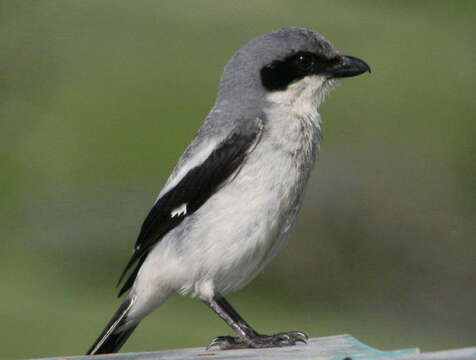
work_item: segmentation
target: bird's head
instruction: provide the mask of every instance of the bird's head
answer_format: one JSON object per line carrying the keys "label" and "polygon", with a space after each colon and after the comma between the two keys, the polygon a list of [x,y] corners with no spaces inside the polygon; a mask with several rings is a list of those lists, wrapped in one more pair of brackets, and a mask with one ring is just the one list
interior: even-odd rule
{"label": "bird's head", "polygon": [[219,99],[229,102],[252,103],[267,101],[284,103],[302,100],[303,93],[307,99],[312,97],[314,105],[319,105],[325,96],[335,85],[336,79],[355,76],[370,71],[370,67],[362,60],[352,56],[344,55],[337,51],[328,40],[318,33],[304,28],[291,27],[282,29],[259,36],[251,40],[236,52],[226,66],[220,84]]}

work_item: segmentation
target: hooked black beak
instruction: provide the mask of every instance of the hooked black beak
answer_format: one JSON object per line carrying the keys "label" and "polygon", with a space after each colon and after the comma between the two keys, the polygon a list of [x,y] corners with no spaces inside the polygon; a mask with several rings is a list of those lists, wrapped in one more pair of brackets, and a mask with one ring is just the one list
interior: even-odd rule
{"label": "hooked black beak", "polygon": [[335,63],[324,69],[324,73],[328,75],[333,78],[340,78],[351,77],[359,75],[368,71],[370,74],[371,70],[368,64],[362,60],[353,56],[341,55],[339,58],[338,62]]}

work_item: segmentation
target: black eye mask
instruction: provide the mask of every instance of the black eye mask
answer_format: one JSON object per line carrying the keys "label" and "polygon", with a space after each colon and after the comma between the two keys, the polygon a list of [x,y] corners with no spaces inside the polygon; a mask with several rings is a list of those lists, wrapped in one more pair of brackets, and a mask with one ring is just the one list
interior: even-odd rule
{"label": "black eye mask", "polygon": [[276,60],[265,66],[261,69],[260,73],[262,85],[269,91],[282,90],[286,89],[291,84],[309,75],[319,74],[320,73],[334,63],[338,62],[338,58],[330,60],[322,57],[310,52],[299,52],[292,55],[283,60]]}

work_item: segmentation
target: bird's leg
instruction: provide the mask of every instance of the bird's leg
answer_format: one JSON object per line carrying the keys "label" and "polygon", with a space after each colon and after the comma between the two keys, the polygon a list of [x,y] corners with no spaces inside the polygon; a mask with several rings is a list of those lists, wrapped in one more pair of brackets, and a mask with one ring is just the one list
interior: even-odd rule
{"label": "bird's leg", "polygon": [[218,315],[237,333],[238,337],[226,336],[221,336],[216,338],[208,345],[207,349],[214,348],[218,348],[222,350],[246,348],[262,348],[277,347],[295,345],[296,342],[304,342],[308,339],[307,335],[299,331],[285,332],[272,335],[262,335],[257,332],[245,321],[223,296],[217,295],[211,300],[204,300],[205,303]]}

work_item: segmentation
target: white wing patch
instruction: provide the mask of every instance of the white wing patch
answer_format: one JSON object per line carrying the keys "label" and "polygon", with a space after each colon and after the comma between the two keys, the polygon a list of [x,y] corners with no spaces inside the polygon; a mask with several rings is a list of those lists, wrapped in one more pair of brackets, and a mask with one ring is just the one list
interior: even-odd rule
{"label": "white wing patch", "polygon": [[204,144],[198,147],[193,149],[194,152],[192,157],[184,161],[180,160],[178,165],[173,171],[171,175],[157,197],[156,202],[163,195],[171,189],[180,182],[185,175],[193,168],[202,164],[215,149],[219,141],[215,139],[210,139]]}
{"label": "white wing patch", "polygon": [[173,218],[179,216],[186,215],[187,213],[187,203],[184,203],[182,204],[173,210],[172,211],[170,214],[171,218]]}

